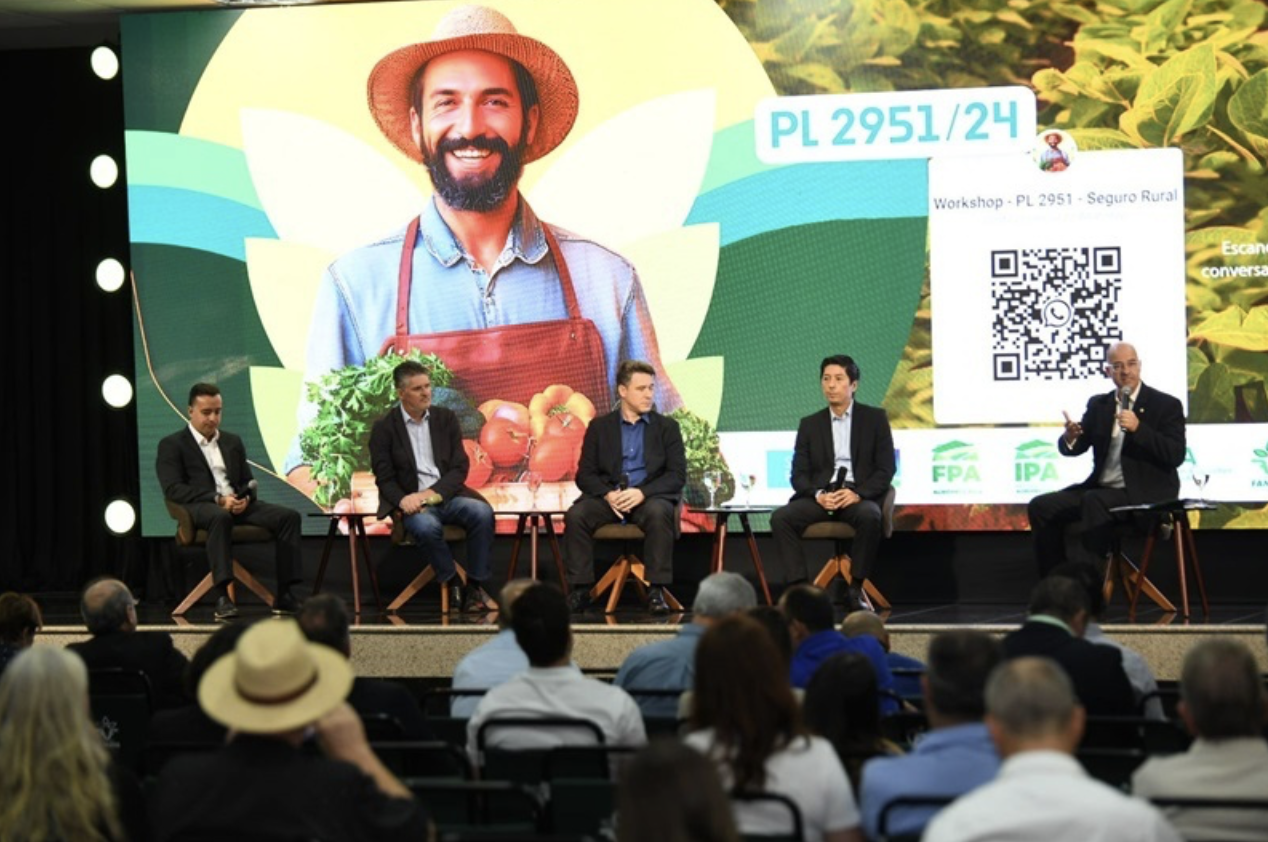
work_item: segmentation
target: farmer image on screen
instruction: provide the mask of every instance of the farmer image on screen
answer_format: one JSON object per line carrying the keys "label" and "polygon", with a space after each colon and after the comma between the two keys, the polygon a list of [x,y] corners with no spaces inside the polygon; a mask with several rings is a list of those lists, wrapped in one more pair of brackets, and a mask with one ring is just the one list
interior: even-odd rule
{"label": "farmer image on screen", "polygon": [[[419,214],[398,232],[339,257],[326,271],[317,296],[307,349],[306,380],[312,383],[326,373],[383,354],[415,350],[437,355],[454,374],[454,386],[475,404],[495,399],[525,404],[551,384],[564,384],[587,396],[602,413],[613,404],[615,371],[622,359],[647,359],[658,371],[660,410],[675,410],[682,402],[663,370],[647,302],[633,265],[600,244],[540,221],[517,190],[523,166],[556,149],[572,128],[579,106],[578,86],[563,59],[546,45],[518,33],[506,16],[485,7],[463,6],[442,17],[431,40],[397,49],[379,60],[368,80],[369,109],[382,132],[403,154],[426,167],[435,191]],[[312,491],[308,468],[297,444],[286,459],[290,482]],[[301,431],[318,411],[306,396],[299,409]]]}

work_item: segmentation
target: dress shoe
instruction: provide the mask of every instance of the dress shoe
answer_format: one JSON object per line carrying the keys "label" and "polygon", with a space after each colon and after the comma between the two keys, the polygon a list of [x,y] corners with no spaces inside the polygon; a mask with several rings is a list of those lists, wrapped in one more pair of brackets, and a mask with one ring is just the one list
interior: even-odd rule
{"label": "dress shoe", "polygon": [[215,620],[224,620],[235,619],[240,615],[235,603],[226,596],[223,596],[218,599],[214,613]]}
{"label": "dress shoe", "polygon": [[671,609],[666,600],[663,587],[658,586],[653,586],[649,588],[647,596],[647,610],[654,615],[665,615],[671,613]]}
{"label": "dress shoe", "polygon": [[450,613],[461,611],[465,606],[464,598],[465,600],[464,590],[459,577],[456,576],[442,586],[447,588],[448,596],[448,608]]}
{"label": "dress shoe", "polygon": [[590,585],[574,585],[567,598],[568,606],[571,613],[581,613],[590,608],[592,603],[589,595]]}
{"label": "dress shoe", "polygon": [[274,615],[293,615],[298,613],[298,603],[294,596],[288,590],[277,595],[271,610]]}
{"label": "dress shoe", "polygon": [[471,580],[469,584],[462,605],[462,612],[487,612],[493,610],[495,605],[492,599],[483,588],[481,583]]}
{"label": "dress shoe", "polygon": [[861,583],[851,583],[847,588],[846,595],[845,610],[847,614],[862,610],[868,610],[869,606],[865,600]]}

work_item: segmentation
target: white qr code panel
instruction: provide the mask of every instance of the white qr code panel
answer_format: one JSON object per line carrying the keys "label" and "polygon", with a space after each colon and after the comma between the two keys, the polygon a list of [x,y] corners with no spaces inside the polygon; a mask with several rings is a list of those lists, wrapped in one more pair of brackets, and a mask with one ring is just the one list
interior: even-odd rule
{"label": "white qr code panel", "polygon": [[1182,157],[1177,149],[1083,152],[1067,171],[1044,172],[1026,155],[930,160],[930,239],[935,421],[942,424],[1051,423],[1061,421],[1063,409],[1077,418],[1091,395],[1113,387],[1103,372],[1107,347],[1118,340],[1133,343],[1142,362],[1142,379],[1184,401],[1186,396],[1183,184]]}

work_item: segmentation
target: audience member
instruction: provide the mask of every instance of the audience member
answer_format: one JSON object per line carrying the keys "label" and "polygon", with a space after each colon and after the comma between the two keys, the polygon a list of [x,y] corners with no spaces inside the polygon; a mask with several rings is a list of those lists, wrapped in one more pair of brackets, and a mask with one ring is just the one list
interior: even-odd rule
{"label": "audience member", "polygon": [[81,659],[67,650],[44,646],[31,649],[13,662],[0,678],[0,827],[0,839],[10,842],[145,842],[149,837],[144,805],[137,780],[114,766],[89,714],[87,672]]}
{"label": "audience member", "polygon": [[[525,590],[515,602],[511,621],[517,642],[529,659],[529,669],[486,693],[468,723],[468,749],[474,761],[479,762],[478,740],[482,723],[501,718],[567,718],[588,720],[600,728],[608,745],[629,746],[647,742],[642,717],[632,698],[621,688],[584,676],[571,661],[572,641],[569,604],[561,591],[552,584],[540,584]],[[539,749],[562,745],[595,742],[590,731],[543,728],[505,727],[490,729],[484,738],[485,747],[508,749]]]}
{"label": "audience member", "polygon": [[197,690],[202,677],[210,666],[222,657],[233,652],[240,637],[252,625],[248,621],[221,625],[193,655],[184,673],[183,686],[190,703],[179,707],[156,711],[151,719],[147,735],[150,745],[189,743],[219,744],[225,741],[227,730],[223,725],[207,715],[197,701]]}
{"label": "audience member", "polygon": [[[870,759],[863,769],[860,795],[864,832],[872,839],[880,838],[880,816],[887,803],[902,796],[955,798],[995,778],[1000,759],[983,720],[985,712],[984,690],[989,675],[1004,658],[999,640],[980,632],[965,630],[940,633],[929,643],[927,672],[920,678],[930,730],[918,738],[908,756]],[[886,834],[918,836],[937,811],[937,807],[894,807],[887,818]]]}
{"label": "audience member", "polygon": [[1104,578],[1091,563],[1083,562],[1064,562],[1051,569],[1049,576],[1063,576],[1074,580],[1083,586],[1088,606],[1088,617],[1083,636],[1085,640],[1094,644],[1111,646],[1121,653],[1122,667],[1132,688],[1137,712],[1152,719],[1165,720],[1166,716],[1159,696],[1157,680],[1148,664],[1141,655],[1121,642],[1105,634],[1099,622],[1105,610]]}
{"label": "audience member", "polygon": [[135,599],[125,584],[117,579],[106,577],[91,581],[84,590],[81,599],[81,615],[92,637],[88,641],[70,644],[68,648],[80,655],[89,670],[115,668],[142,671],[150,681],[153,702],[156,708],[179,707],[187,702],[182,685],[183,674],[188,662],[185,656],[175,649],[170,634],[158,631],[139,631]]}
{"label": "audience member", "polygon": [[1020,657],[1004,663],[993,672],[986,686],[987,725],[1003,760],[997,778],[962,797],[933,818],[923,838],[925,842],[955,842],[992,839],[1033,839],[1051,842],[1179,842],[1180,838],[1156,809],[1088,776],[1073,754],[1081,739],[1086,715],[1076,698],[1070,678],[1055,660],[1039,657]]}
{"label": "audience member", "polygon": [[869,635],[876,639],[883,649],[893,677],[894,692],[902,699],[918,698],[922,695],[921,674],[926,666],[918,659],[892,651],[890,635],[881,618],[872,611],[862,610],[848,613],[841,622],[840,631],[848,638],[853,638],[863,635]]}
{"label": "audience member", "polygon": [[707,577],[702,581],[692,608],[692,621],[682,626],[674,638],[648,644],[631,652],[621,666],[613,683],[631,693],[644,716],[673,718],[677,715],[679,699],[675,697],[639,695],[638,691],[676,691],[680,694],[691,688],[694,676],[695,649],[705,629],[721,618],[756,606],[756,594],[752,585],[737,573],[718,572]]}
{"label": "audience member", "polygon": [[33,645],[35,636],[43,624],[40,609],[32,598],[22,594],[8,592],[0,595],[0,676],[7,665],[17,654]]}
{"label": "audience member", "polygon": [[[1186,753],[1148,759],[1133,775],[1133,793],[1142,798],[1194,798],[1263,800],[1268,797],[1268,744],[1264,740],[1265,694],[1258,666],[1248,647],[1234,640],[1211,639],[1199,643],[1187,653],[1182,668],[1179,714],[1196,739]],[[1167,809],[1172,824],[1189,840],[1264,840],[1268,834],[1268,811],[1195,809]]]}
{"label": "audience member", "polygon": [[[766,630],[748,616],[727,617],[707,629],[697,648],[694,690],[687,743],[717,763],[725,789],[776,793],[790,798],[801,811],[806,841],[815,842],[862,842],[858,812],[848,778],[830,742],[806,732],[779,655]],[[733,806],[740,831],[747,835],[786,833],[789,828],[788,811],[775,804],[737,802]]]}
{"label": "audience member", "polygon": [[1041,656],[1052,658],[1064,669],[1071,679],[1082,706],[1089,715],[1135,715],[1136,709],[1132,688],[1123,670],[1121,653],[1113,647],[1093,644],[1082,638],[1088,618],[1087,598],[1082,585],[1064,576],[1043,579],[1032,592],[1028,619],[1021,627],[1005,636],[1003,642],[1006,657]]}
{"label": "audience member", "polygon": [[806,687],[815,671],[828,657],[841,652],[855,652],[867,656],[872,663],[880,692],[880,709],[884,714],[898,710],[897,700],[893,695],[893,679],[881,645],[873,638],[866,636],[847,638],[835,629],[833,609],[829,596],[822,589],[809,585],[797,585],[786,590],[780,598],[779,604],[787,619],[794,648],[790,676],[792,686],[802,688]]}
{"label": "audience member", "polygon": [[639,751],[622,768],[617,799],[617,842],[741,842],[728,799],[723,790],[715,766],[701,754],[673,739],[657,739]]}
{"label": "audience member", "polygon": [[[346,702],[363,718],[384,714],[400,726],[400,737],[409,740],[426,740],[434,737],[417,700],[404,686],[389,680],[357,676],[354,681]],[[317,594],[304,601],[297,618],[301,629],[309,641],[324,645],[338,652],[346,659],[351,660],[350,618],[344,600],[333,594]]]}
{"label": "audience member", "polygon": [[[241,636],[233,653],[216,661],[204,675],[198,689],[199,702],[207,714],[227,727],[233,735],[228,745],[216,751],[175,757],[164,769],[149,799],[153,824],[159,842],[197,833],[202,838],[237,838],[251,834],[264,838],[320,838],[327,841],[428,839],[429,823],[422,807],[372,752],[357,713],[344,701],[353,683],[352,671],[345,657],[327,647],[306,641],[293,619],[256,623]],[[302,750],[308,735],[315,735],[319,753]]]}
{"label": "audience member", "polygon": [[[792,642],[787,618],[777,606],[759,605],[745,611],[744,615],[754,620],[765,629],[776,648],[779,655],[783,676],[788,674],[792,659]],[[683,721],[689,719],[693,703],[694,689],[689,689],[680,696],[677,714],[678,720]],[[804,693],[804,688],[791,688],[799,706]]]}
{"label": "audience member", "polygon": [[828,740],[836,751],[857,796],[863,763],[873,757],[902,754],[899,747],[883,737],[877,697],[878,692],[875,671],[867,657],[858,653],[840,653],[829,658],[816,670],[807,687],[802,705],[803,715],[810,731]]}
{"label": "audience member", "polygon": [[[528,588],[536,584],[536,580],[520,578],[508,581],[499,594],[497,617],[499,632],[489,641],[472,650],[459,661],[453,674],[452,687],[456,690],[487,690],[498,686],[529,668],[528,659],[516,641],[511,622],[514,601]],[[479,695],[460,695],[453,698],[450,704],[450,716],[467,720],[472,716],[480,700]]]}

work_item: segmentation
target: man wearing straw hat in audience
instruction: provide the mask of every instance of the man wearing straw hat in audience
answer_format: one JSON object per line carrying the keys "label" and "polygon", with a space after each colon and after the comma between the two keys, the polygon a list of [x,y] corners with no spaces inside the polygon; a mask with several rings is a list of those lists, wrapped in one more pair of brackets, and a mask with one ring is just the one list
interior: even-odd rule
{"label": "man wearing straw hat in audience", "polygon": [[[354,680],[350,664],[337,651],[307,641],[293,619],[260,622],[242,635],[234,651],[212,664],[198,686],[199,703],[208,716],[230,729],[229,743],[218,750],[178,756],[164,767],[148,803],[156,840],[191,837],[318,838],[325,840],[424,840],[431,834],[427,815],[408,789],[382,764],[368,744],[361,721],[345,700]],[[321,752],[304,751],[303,746],[313,739]]]}
{"label": "man wearing straw hat in audience", "polygon": [[[644,359],[656,367],[660,410],[667,413],[682,403],[663,370],[648,304],[634,266],[604,245],[541,221],[517,190],[524,165],[543,158],[562,143],[573,127],[579,108],[578,85],[563,58],[548,46],[523,34],[500,12],[481,6],[461,6],[441,18],[431,40],[399,48],[378,61],[368,79],[369,110],[381,131],[405,156],[427,168],[435,193],[406,227],[338,258],[327,270],[318,291],[309,334],[306,381],[377,355],[417,350],[438,355],[455,374],[455,385],[476,405],[495,399],[525,404],[552,384],[563,384],[586,396],[601,412],[613,405],[617,364],[626,359]],[[295,446],[286,462],[290,480],[303,489],[310,483]],[[300,405],[300,428],[307,424],[316,406]],[[621,196],[598,196],[598,201],[621,202]]]}

